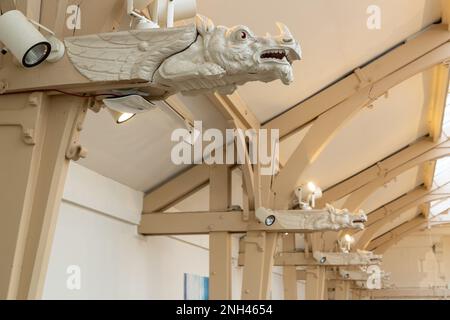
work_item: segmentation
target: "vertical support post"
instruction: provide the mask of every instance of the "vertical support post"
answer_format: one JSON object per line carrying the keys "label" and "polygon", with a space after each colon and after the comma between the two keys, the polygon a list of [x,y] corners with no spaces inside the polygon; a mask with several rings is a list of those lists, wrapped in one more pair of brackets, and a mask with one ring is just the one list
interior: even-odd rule
{"label": "vertical support post", "polygon": [[351,300],[351,281],[347,281],[337,280],[334,282],[336,283],[335,290],[335,300]]}
{"label": "vertical support post", "polygon": [[[295,266],[283,266],[283,274],[284,296],[284,300],[298,300],[297,293],[297,272]],[[283,252],[291,252],[295,251],[295,234],[291,233],[283,237]]]}
{"label": "vertical support post", "polygon": [[[231,234],[226,232],[210,232],[209,237],[210,273],[209,288],[210,300],[231,300],[232,265],[231,258]],[[231,203],[231,172],[226,165],[213,165],[210,169],[210,211],[226,211]]]}
{"label": "vertical support post", "polygon": [[2,206],[0,221],[0,299],[41,299],[55,227],[69,162],[67,155],[74,132],[81,130],[80,114],[85,114],[87,109],[86,100],[81,98],[60,96],[49,97],[42,93],[20,94],[0,97],[0,146],[2,153],[0,160],[0,202]]}
{"label": "vertical support post", "polygon": [[278,233],[266,233],[266,253],[264,256],[264,261],[263,265],[264,267],[263,274],[262,289],[263,299],[271,300],[271,293],[272,277],[273,271],[272,273],[272,268],[274,264],[274,255],[277,243],[278,237]]}
{"label": "vertical support post", "polygon": [[245,252],[243,276],[242,293],[242,300],[261,300],[264,298],[263,287],[263,281],[265,269],[264,266],[264,262],[266,247],[266,232],[262,232],[248,231],[245,240]]}
{"label": "vertical support post", "polygon": [[[278,234],[274,234],[263,232],[254,232],[248,231],[245,240],[245,254],[243,278],[242,295],[242,300],[265,300],[270,298],[272,274],[272,269],[274,261],[274,255],[278,238]],[[262,197],[263,188],[262,183],[265,179],[261,175],[261,167],[259,162],[249,171],[253,171],[253,179],[246,179],[250,181],[253,180],[254,186],[254,204],[249,207],[252,209],[257,208],[267,204],[267,199]],[[250,218],[254,220],[255,216]],[[260,135],[258,130],[257,135]]]}
{"label": "vertical support post", "polygon": [[326,275],[326,267],[321,266],[315,267],[307,268],[306,275],[306,300],[323,300],[327,299]]}

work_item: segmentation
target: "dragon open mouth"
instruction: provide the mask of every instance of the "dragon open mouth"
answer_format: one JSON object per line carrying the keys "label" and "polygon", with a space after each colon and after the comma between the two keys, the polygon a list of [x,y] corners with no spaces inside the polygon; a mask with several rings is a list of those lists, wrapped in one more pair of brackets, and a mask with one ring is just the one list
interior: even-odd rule
{"label": "dragon open mouth", "polygon": [[267,50],[263,52],[259,57],[263,60],[269,60],[279,62],[283,62],[287,63],[292,64],[292,58],[291,60],[287,51],[282,49],[274,49],[272,50]]}
{"label": "dragon open mouth", "polygon": [[359,223],[363,223],[367,222],[367,219],[360,218],[362,219],[356,219],[352,221],[354,224]]}

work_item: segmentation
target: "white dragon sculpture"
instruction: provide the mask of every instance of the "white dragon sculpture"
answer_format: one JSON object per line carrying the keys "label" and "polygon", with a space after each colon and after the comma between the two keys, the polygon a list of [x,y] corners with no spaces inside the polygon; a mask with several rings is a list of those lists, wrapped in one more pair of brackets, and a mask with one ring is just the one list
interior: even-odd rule
{"label": "white dragon sculpture", "polygon": [[238,26],[231,28],[216,26],[207,18],[198,15],[196,24],[174,28],[124,31],[111,33],[73,37],[64,40],[70,60],[79,72],[91,81],[108,82],[106,81],[136,80],[149,84],[139,90],[143,91],[158,88],[163,98],[178,92],[193,94],[215,91],[224,94],[232,94],[238,86],[250,81],[258,81],[269,82],[279,79],[288,86],[293,80],[292,62],[301,59],[301,47],[284,24],[277,23],[282,33],[278,36],[257,37],[247,26]]}
{"label": "white dragon sculpture", "polygon": [[267,224],[267,220],[271,222],[271,226],[287,230],[302,230],[306,232],[311,231],[337,231],[345,229],[364,229],[364,224],[367,220],[367,216],[361,211],[356,214],[351,213],[347,210],[343,210],[337,209],[330,205],[327,205],[325,209],[295,210],[273,210],[261,207],[256,210],[256,216],[260,222]]}
{"label": "white dragon sculpture", "polygon": [[325,252],[315,251],[313,254],[314,258],[319,262],[321,262],[333,265],[371,265],[380,264],[382,259],[382,255],[377,255],[372,252],[366,251],[358,250],[355,252],[344,253],[340,252]]}

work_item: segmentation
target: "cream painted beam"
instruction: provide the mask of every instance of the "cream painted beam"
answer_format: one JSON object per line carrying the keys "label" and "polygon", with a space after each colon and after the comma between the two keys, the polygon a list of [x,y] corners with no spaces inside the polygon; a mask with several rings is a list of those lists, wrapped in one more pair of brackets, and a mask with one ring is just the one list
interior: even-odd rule
{"label": "cream painted beam", "polygon": [[[283,266],[283,275],[284,297],[285,300],[298,300],[297,293],[297,273],[296,266]],[[291,233],[293,234],[284,235],[282,244],[284,252],[291,252],[295,251],[295,234]]]}
{"label": "cream painted beam", "polygon": [[16,8],[16,6],[14,0],[0,0],[0,10],[4,13],[8,11],[15,10]]}
{"label": "cream painted beam", "polygon": [[433,74],[432,87],[430,97],[431,100],[428,107],[429,111],[428,116],[428,126],[430,135],[434,140],[435,142],[439,140],[442,134],[443,126],[443,122],[444,114],[447,102],[447,98],[449,90],[449,66],[446,64],[441,64],[433,68]]}
{"label": "cream painted beam", "polygon": [[418,228],[426,224],[426,220],[423,216],[419,216],[411,220],[396,227],[388,232],[373,240],[372,240],[367,249],[379,254],[383,253],[390,247],[399,241],[404,237],[414,231]]}
{"label": "cream painted beam", "polygon": [[350,178],[339,183],[325,191],[322,198],[318,199],[316,203],[318,207],[323,207],[327,203],[331,203],[340,199],[363,187],[367,184],[375,180],[384,178],[388,173],[409,162],[436,148],[447,140],[444,136],[442,140],[435,142],[429,137],[424,137],[382,161],[364,170]]}
{"label": "cream painted beam", "polygon": [[[3,68],[0,69],[1,88],[4,93],[20,93],[38,91],[46,91],[59,90],[71,93],[85,93],[110,90],[113,89],[127,89],[144,87],[148,87],[148,80],[138,78],[125,81],[93,82],[87,79],[78,72],[66,56],[56,63],[42,63],[39,67],[26,69],[15,65],[12,61],[11,55],[3,56]],[[161,92],[155,89],[156,96]]]}
{"label": "cream painted beam", "polygon": [[335,283],[335,295],[334,300],[342,301],[347,300],[351,300],[352,298],[351,282],[350,281],[340,280],[336,280]]}
{"label": "cream painted beam", "polygon": [[450,1],[448,0],[441,0],[442,16],[442,23],[448,26],[450,32]]}
{"label": "cream painted beam", "polygon": [[[442,64],[435,67],[433,71],[433,76],[432,87],[430,95],[430,99],[428,117],[428,126],[430,135],[433,140],[436,141],[441,137],[443,130],[443,125],[445,110],[447,103],[447,98],[449,90],[449,66],[446,64]],[[423,174],[425,185],[430,191],[433,186],[434,177],[437,163],[437,159],[425,163]],[[430,210],[431,203],[426,203],[420,206],[426,218],[428,218]]]}
{"label": "cream painted beam", "polygon": [[272,234],[272,237],[266,237],[271,234],[266,232],[254,231],[249,231],[243,241],[245,248],[245,255],[241,254],[241,261],[243,266],[242,295],[242,300],[264,300],[269,299],[271,277],[273,262],[273,258],[277,240],[276,233]]}
{"label": "cream painted beam", "polygon": [[[208,234],[211,232],[221,232],[242,233],[249,231],[262,231],[270,233],[309,233],[313,232],[312,230],[300,229],[286,229],[282,227],[278,228],[274,226],[269,227],[262,223],[253,221],[244,221],[242,218],[243,211],[225,211],[223,212],[187,212],[165,213],[162,212],[156,213],[143,214],[138,230],[140,234],[151,236],[152,235],[178,235],[201,234]],[[256,213],[251,212],[252,216]]]}
{"label": "cream painted beam", "polygon": [[366,249],[370,242],[378,231],[384,227],[387,224],[400,217],[403,213],[412,208],[417,207],[423,204],[428,204],[433,201],[437,201],[450,198],[450,188],[447,186],[431,191],[423,188],[415,194],[422,195],[414,199],[414,196],[409,195],[403,196],[410,198],[412,201],[407,204],[399,209],[393,212],[389,212],[385,211],[385,215],[384,218],[378,219],[370,219],[371,215],[369,215],[369,225],[362,232],[362,234],[355,245],[355,248],[360,249]]}
{"label": "cream painted beam", "polygon": [[326,268],[323,266],[316,267],[308,267],[306,270],[305,300],[324,300],[328,299],[327,294],[327,289]]}
{"label": "cream painted beam", "polygon": [[374,299],[387,299],[385,298],[398,299],[406,298],[415,299],[439,299],[446,298],[450,297],[450,290],[446,288],[398,288],[396,289],[368,290],[363,290],[362,295]]}
{"label": "cream painted beam", "polygon": [[49,97],[42,93],[0,96],[0,146],[2,153],[0,160],[0,202],[2,206],[0,220],[0,299],[40,299],[42,296],[56,222],[70,158],[76,158],[84,152],[78,142],[78,137],[88,105],[86,100],[74,97],[58,96]]}
{"label": "cream painted beam", "polygon": [[[232,291],[231,287],[232,283],[232,264],[231,257],[232,253],[231,244],[231,234],[228,232],[210,232],[209,237],[209,270],[210,274],[209,285],[210,300],[231,300],[232,296]],[[225,165],[215,165],[210,167],[210,194],[209,192],[210,201],[209,206],[210,210],[221,210],[225,211],[231,206],[231,170]]]}
{"label": "cream painted beam", "polygon": [[[143,213],[147,213],[163,211],[181,201],[209,183],[209,170],[207,165],[198,165],[190,168],[176,177],[170,180],[161,186],[151,191],[145,196]],[[242,100],[237,94],[230,96],[223,96],[216,94],[211,94],[207,96],[221,112],[234,128],[241,128],[245,129],[254,128],[259,128],[260,124],[257,122],[256,118]],[[254,194],[253,189],[254,185],[252,168],[247,165],[243,168],[244,176],[249,184],[248,198],[250,202],[254,202]]]}
{"label": "cream painted beam", "polygon": [[262,126],[254,114],[241,98],[237,92],[233,93],[235,94],[225,96],[216,93],[214,94],[208,94],[207,96],[211,101],[216,108],[222,113],[226,120],[238,121],[240,127],[244,129],[258,129]]}
{"label": "cream painted beam", "polygon": [[40,22],[41,8],[41,0],[16,0],[16,8],[26,15],[28,18],[32,19],[37,22]]}
{"label": "cream painted beam", "polygon": [[[371,103],[383,94],[393,87],[416,74],[445,61],[450,57],[450,43],[447,43],[434,49],[428,53],[422,53],[419,58],[411,61],[402,56],[403,67],[380,80],[362,88],[354,95],[319,117],[276,178],[275,178],[273,190],[276,195],[275,207],[289,202],[300,177],[305,169],[313,163],[339,129],[358,111],[363,107]],[[414,39],[403,46],[405,56],[410,55],[409,51],[417,52],[418,43]]]}
{"label": "cream painted beam", "polygon": [[440,141],[444,141],[432,149],[389,171],[385,175],[381,176],[353,192],[345,202],[343,206],[351,211],[358,210],[367,198],[376,191],[376,190],[403,173],[412,168],[430,161],[435,161],[450,155],[450,140],[442,137]]}
{"label": "cream painted beam", "polygon": [[[256,131],[260,129],[261,126],[256,117],[237,93],[227,96],[216,93],[207,95],[207,96],[213,104],[222,114],[231,126],[233,129],[244,130],[252,129]],[[250,218],[248,212],[255,209],[255,197],[257,196],[255,186],[255,173],[250,161],[245,136],[237,135],[236,140],[242,151],[245,150],[245,163],[241,166],[243,182],[244,195],[243,200],[245,201],[244,206],[244,216],[246,220]]]}
{"label": "cream painted beam", "polygon": [[199,165],[193,167],[178,175],[176,179],[172,179],[166,183],[147,194],[144,199],[143,213],[151,213],[165,210],[176,204],[205,186],[209,183],[209,166],[205,165]]}
{"label": "cream painted beam", "polygon": [[376,82],[384,78],[396,70],[400,69],[406,64],[411,62],[445,43],[450,39],[446,26],[441,25],[431,27],[431,29],[424,32],[415,39],[387,53],[378,59],[370,63],[363,68],[341,80],[333,85],[294,107],[286,112],[265,124],[263,127],[269,129],[280,129],[280,136],[283,137],[289,135],[313,120],[333,107],[354,95],[363,87]]}
{"label": "cream painted beam", "polygon": [[[445,26],[434,26],[424,32],[414,40],[387,53],[380,58],[335,84],[294,107],[290,110],[263,125],[262,129],[280,129],[280,139],[287,138],[289,135],[317,118],[340,103],[354,95],[361,89],[361,75],[365,75],[366,80],[369,79],[374,82],[384,78],[401,68],[410,62],[416,60],[426,53],[438,47],[447,42],[450,38]],[[178,176],[167,182],[176,185],[178,181],[183,181],[183,178]],[[197,189],[194,182],[190,188],[191,192]]]}
{"label": "cream painted beam", "polygon": [[[366,261],[358,260],[352,261],[347,259],[343,259],[339,261],[326,261],[322,263],[315,259],[311,256],[307,256],[304,252],[282,252],[274,255],[274,265],[286,267],[286,266],[293,267],[320,267],[318,266],[331,267],[365,266],[370,262]],[[241,266],[243,265],[246,254],[240,252],[238,260],[238,264]],[[373,262],[374,264],[377,262]]]}
{"label": "cream painted beam", "polygon": [[242,220],[242,211],[232,212],[189,212],[183,213],[157,213],[143,214],[138,230],[140,234],[147,235],[177,235],[200,234],[208,234],[211,232],[220,232],[243,233],[247,231],[249,224]]}

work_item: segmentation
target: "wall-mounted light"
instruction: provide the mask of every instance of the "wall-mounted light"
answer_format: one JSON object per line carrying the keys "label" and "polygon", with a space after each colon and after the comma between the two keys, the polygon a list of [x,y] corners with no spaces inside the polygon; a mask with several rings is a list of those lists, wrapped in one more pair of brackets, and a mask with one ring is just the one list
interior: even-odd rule
{"label": "wall-mounted light", "polygon": [[24,67],[29,68],[39,65],[47,59],[51,52],[51,44],[19,10],[11,10],[0,16],[0,41],[5,45],[8,50]]}
{"label": "wall-mounted light", "polygon": [[[0,40],[8,49],[4,52],[9,52],[20,62],[23,67],[30,68],[40,65],[43,61],[54,62],[58,61],[65,55],[65,45],[55,36],[54,32],[34,21],[24,16],[23,13],[17,10],[11,10],[0,16]],[[36,27],[40,27],[44,31],[49,34],[46,38]]]}

